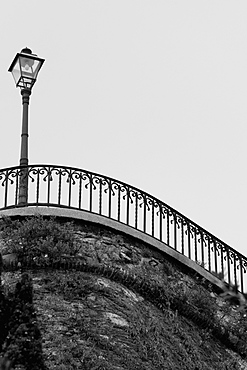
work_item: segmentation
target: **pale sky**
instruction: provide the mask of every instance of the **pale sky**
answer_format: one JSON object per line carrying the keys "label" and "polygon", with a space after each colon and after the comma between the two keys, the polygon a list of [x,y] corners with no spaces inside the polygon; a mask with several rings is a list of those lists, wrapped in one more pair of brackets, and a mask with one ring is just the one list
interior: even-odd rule
{"label": "pale sky", "polygon": [[46,59],[33,90],[30,105],[30,129],[29,152],[30,164],[56,164],[82,168],[118,179],[144,190],[168,204],[247,256],[246,234],[247,210],[246,139],[247,123],[247,2],[223,0],[97,0],[13,0],[2,2],[0,10],[1,57],[0,61],[1,101],[0,119],[1,125],[0,168],[19,165],[21,118],[22,110],[20,94],[8,69],[16,53],[26,46],[39,56]]}

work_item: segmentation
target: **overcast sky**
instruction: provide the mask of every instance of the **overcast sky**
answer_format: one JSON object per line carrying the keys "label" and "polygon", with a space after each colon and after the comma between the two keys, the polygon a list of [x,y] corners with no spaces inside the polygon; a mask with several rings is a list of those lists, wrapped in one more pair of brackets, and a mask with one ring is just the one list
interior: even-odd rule
{"label": "overcast sky", "polygon": [[247,256],[246,232],[247,228],[247,180],[246,169],[247,147],[246,143],[247,117],[247,2],[222,0],[149,0],[58,0],[13,0],[2,2],[0,16],[1,52],[0,64],[1,98],[0,118],[1,126],[0,168],[19,165],[21,118],[22,108],[20,94],[8,69],[16,53],[25,47],[31,48],[35,54],[46,59],[33,90],[30,107],[30,164],[58,164],[82,168],[119,179],[150,193],[179,211],[242,253]]}

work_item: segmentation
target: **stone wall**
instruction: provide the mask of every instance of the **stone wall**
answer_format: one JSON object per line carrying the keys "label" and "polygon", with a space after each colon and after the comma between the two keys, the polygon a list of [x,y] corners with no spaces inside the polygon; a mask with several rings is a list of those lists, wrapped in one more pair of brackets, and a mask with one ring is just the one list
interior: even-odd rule
{"label": "stone wall", "polygon": [[[141,369],[157,369],[153,363],[164,352],[169,359],[167,369],[201,369],[205,368],[215,370],[223,363],[228,364],[236,360],[239,365],[236,369],[247,369],[247,364],[233,350],[239,339],[235,336],[225,338],[225,328],[238,322],[240,313],[234,307],[226,312],[226,303],[217,295],[213,285],[196,272],[172,258],[142,241],[107,227],[83,221],[76,220],[74,226],[74,234],[78,243],[78,254],[72,258],[65,255],[65,259],[80,260],[83,266],[81,273],[71,271],[71,275],[62,272],[52,273],[49,278],[41,273],[33,275],[36,304],[44,337],[51,335],[51,327],[58,318],[58,306],[66,306],[71,315],[74,311],[74,304],[77,308],[77,312],[85,318],[88,327],[87,336],[91,335],[101,348],[117,348],[133,355],[133,363],[139,364]],[[62,290],[53,296],[47,293],[47,278],[53,285],[53,278],[62,282],[66,279],[78,279],[83,286],[82,296],[75,298],[70,302],[68,297],[61,298]],[[69,330],[63,319],[63,326],[60,321],[57,325],[60,331],[56,334],[66,337]],[[117,366],[109,365],[109,369],[127,369],[120,361]],[[107,351],[100,349],[102,360],[108,360]],[[53,343],[49,340],[44,348],[48,354]],[[143,355],[147,348],[140,350],[144,342],[149,348],[149,355]],[[160,347],[159,352],[150,360],[158,342]],[[54,315],[51,315],[53,302],[57,302]],[[194,361],[201,361],[203,367],[197,367]],[[115,363],[121,357],[119,352],[114,358]],[[214,325],[221,331],[213,331]],[[181,355],[184,362],[179,363]],[[2,276],[5,280],[11,276]],[[224,339],[224,344],[218,344]]]}

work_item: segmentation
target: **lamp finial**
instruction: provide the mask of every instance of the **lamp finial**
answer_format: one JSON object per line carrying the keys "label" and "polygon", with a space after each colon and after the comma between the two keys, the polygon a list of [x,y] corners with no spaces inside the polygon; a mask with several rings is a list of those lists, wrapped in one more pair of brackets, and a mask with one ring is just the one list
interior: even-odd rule
{"label": "lamp finial", "polygon": [[28,54],[32,54],[32,50],[26,47],[27,48],[22,49],[21,52],[22,53]]}

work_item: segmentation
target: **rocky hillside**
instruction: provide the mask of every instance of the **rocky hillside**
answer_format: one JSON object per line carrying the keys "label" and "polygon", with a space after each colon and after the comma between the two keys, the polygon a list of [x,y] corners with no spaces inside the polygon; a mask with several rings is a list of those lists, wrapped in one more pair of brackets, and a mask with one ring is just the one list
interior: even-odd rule
{"label": "rocky hillside", "polygon": [[[42,336],[43,355],[47,369],[97,369],[117,370],[147,369],[192,370],[247,369],[246,354],[247,325],[245,311],[239,311],[237,306],[231,306],[217,295],[218,291],[196,274],[187,271],[166,256],[131,238],[94,225],[78,223],[70,226],[69,232],[76,245],[76,252],[71,255],[66,251],[62,260],[70,264],[59,268],[33,269],[28,271],[33,280],[34,303]],[[49,258],[49,250],[39,246],[47,246],[47,240],[42,233],[32,233],[31,231],[44,219],[23,228],[10,233],[12,226],[3,227],[1,249],[5,255],[4,260],[7,266],[8,253],[13,251],[13,245],[38,245],[42,250],[42,261]],[[14,290],[22,272],[2,272],[2,285],[6,293]],[[56,220],[52,220],[53,228],[46,227],[46,233],[52,234]],[[59,250],[57,241],[54,237],[49,243]],[[16,363],[16,369],[26,369]]]}

